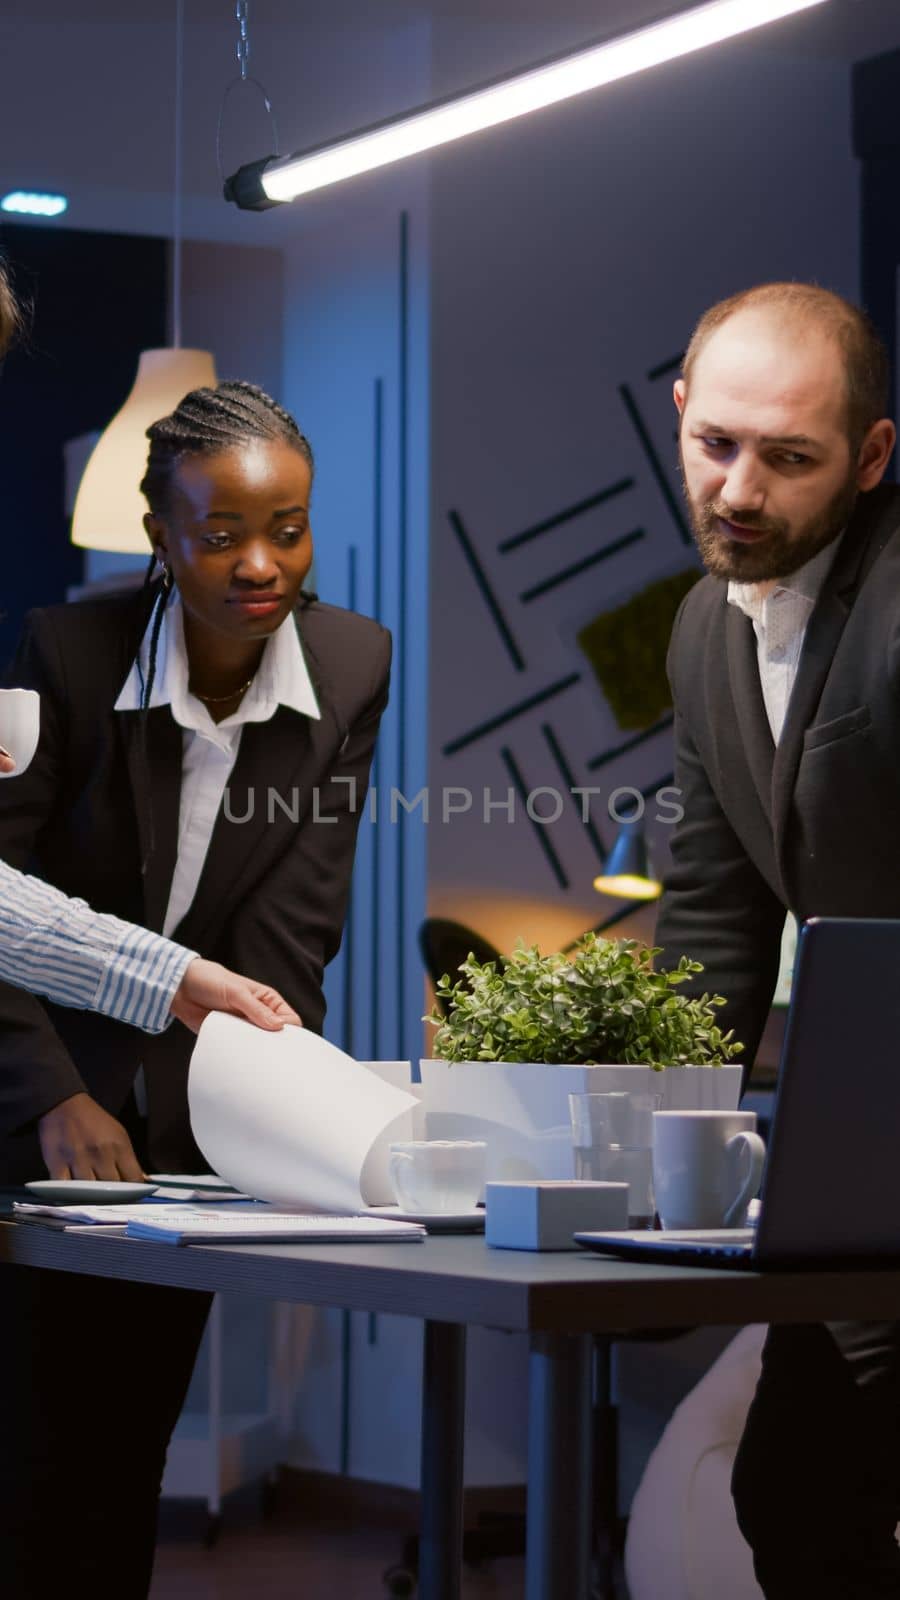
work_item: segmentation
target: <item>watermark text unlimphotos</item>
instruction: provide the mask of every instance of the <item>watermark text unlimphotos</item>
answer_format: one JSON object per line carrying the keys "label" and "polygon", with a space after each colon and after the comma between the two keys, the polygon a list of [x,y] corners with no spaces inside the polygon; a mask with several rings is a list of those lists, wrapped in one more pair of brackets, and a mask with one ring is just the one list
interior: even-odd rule
{"label": "watermark text unlimphotos", "polygon": [[[547,826],[559,821],[567,807],[576,804],[584,826],[605,813],[613,823],[645,819],[671,826],[682,820],[681,789],[665,785],[647,796],[637,788],[625,785],[611,791],[583,785],[564,790],[542,785],[522,795],[513,787],[497,792],[487,787],[477,790],[459,786],[444,786],[434,792],[426,785],[410,798],[393,785],[386,794],[375,787],[368,789],[362,807],[371,822],[387,821],[394,826],[404,817],[418,817],[425,825],[437,821],[446,825],[466,815],[477,815],[484,825],[503,823],[513,826],[522,815],[537,824]],[[223,811],[228,822],[245,825],[261,815],[270,825],[283,818],[296,824],[310,813],[314,824],[336,825],[341,815],[355,815],[359,809],[357,779],[338,775],[322,790],[315,786],[311,791],[295,787],[285,793],[272,786],[254,786],[241,793],[239,805],[226,787]]]}

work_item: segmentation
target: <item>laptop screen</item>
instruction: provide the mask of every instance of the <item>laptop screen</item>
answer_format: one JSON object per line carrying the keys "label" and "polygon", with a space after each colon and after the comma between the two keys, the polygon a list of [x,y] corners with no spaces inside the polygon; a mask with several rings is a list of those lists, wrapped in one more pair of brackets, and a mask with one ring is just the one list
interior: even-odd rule
{"label": "laptop screen", "polygon": [[900,920],[820,918],[805,923],[800,932],[789,1015],[778,1076],[777,1097],[765,1173],[755,1253],[760,1262],[797,1259],[846,1260],[900,1255]]}

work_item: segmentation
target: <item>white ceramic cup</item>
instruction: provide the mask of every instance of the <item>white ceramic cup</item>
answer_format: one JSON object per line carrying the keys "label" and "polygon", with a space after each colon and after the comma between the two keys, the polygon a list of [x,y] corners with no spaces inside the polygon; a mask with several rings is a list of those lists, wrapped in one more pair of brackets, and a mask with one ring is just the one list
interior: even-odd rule
{"label": "white ceramic cup", "polygon": [[389,1155],[389,1174],[398,1204],[403,1210],[424,1215],[459,1215],[475,1210],[484,1188],[486,1148],[484,1141],[448,1140],[393,1142]]}
{"label": "white ceramic cup", "polygon": [[760,1189],[766,1147],[756,1132],[756,1114],[752,1112],[709,1110],[677,1110],[654,1112],[653,1178],[657,1211],[664,1229],[743,1227],[746,1223],[748,1205]]}
{"label": "white ceramic cup", "polygon": [[0,773],[0,778],[13,778],[22,774],[28,767],[34,755],[38,744],[40,728],[40,697],[37,691],[15,688],[0,690],[0,744],[15,760],[15,770],[11,773]]}

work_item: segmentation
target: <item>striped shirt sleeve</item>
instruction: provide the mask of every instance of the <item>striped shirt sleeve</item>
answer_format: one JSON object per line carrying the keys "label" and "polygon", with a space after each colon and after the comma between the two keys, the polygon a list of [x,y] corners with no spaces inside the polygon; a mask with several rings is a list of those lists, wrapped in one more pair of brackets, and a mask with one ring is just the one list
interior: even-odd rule
{"label": "striped shirt sleeve", "polygon": [[171,1003],[187,967],[196,954],[145,929],[111,916],[94,912],[84,901],[68,897],[48,883],[21,873],[0,860],[0,979],[64,1005],[98,1011],[152,1033],[161,1032],[169,1023]]}

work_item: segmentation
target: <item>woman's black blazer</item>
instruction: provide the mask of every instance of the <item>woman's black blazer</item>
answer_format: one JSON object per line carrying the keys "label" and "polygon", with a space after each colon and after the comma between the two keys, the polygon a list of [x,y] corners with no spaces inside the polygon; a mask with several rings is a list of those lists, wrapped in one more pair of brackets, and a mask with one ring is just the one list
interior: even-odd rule
{"label": "woman's black blazer", "polygon": [[[294,617],[322,715],[318,722],[281,706],[269,722],[247,724],[193,903],[173,936],[203,955],[277,987],[316,1032],[324,1020],[323,969],[339,948],[348,899],[356,835],[379,723],[389,693],[390,635],[378,623],[303,595]],[[112,709],[146,628],[151,600],[145,592],[32,611],[5,682],[40,691],[41,735],[36,758],[23,776],[0,785],[0,855],[102,910],[160,930],[176,858],[182,735],[167,706],[142,714]],[[111,1113],[120,1116],[141,1063],[148,1088],[150,1160],[159,1168],[187,1170],[198,1158],[187,1123],[186,1078],[193,1037],[178,1021],[155,1037],[100,1016],[60,1007],[0,983],[0,1182],[16,1182],[44,1175],[34,1124],[41,1113],[83,1088]]]}

